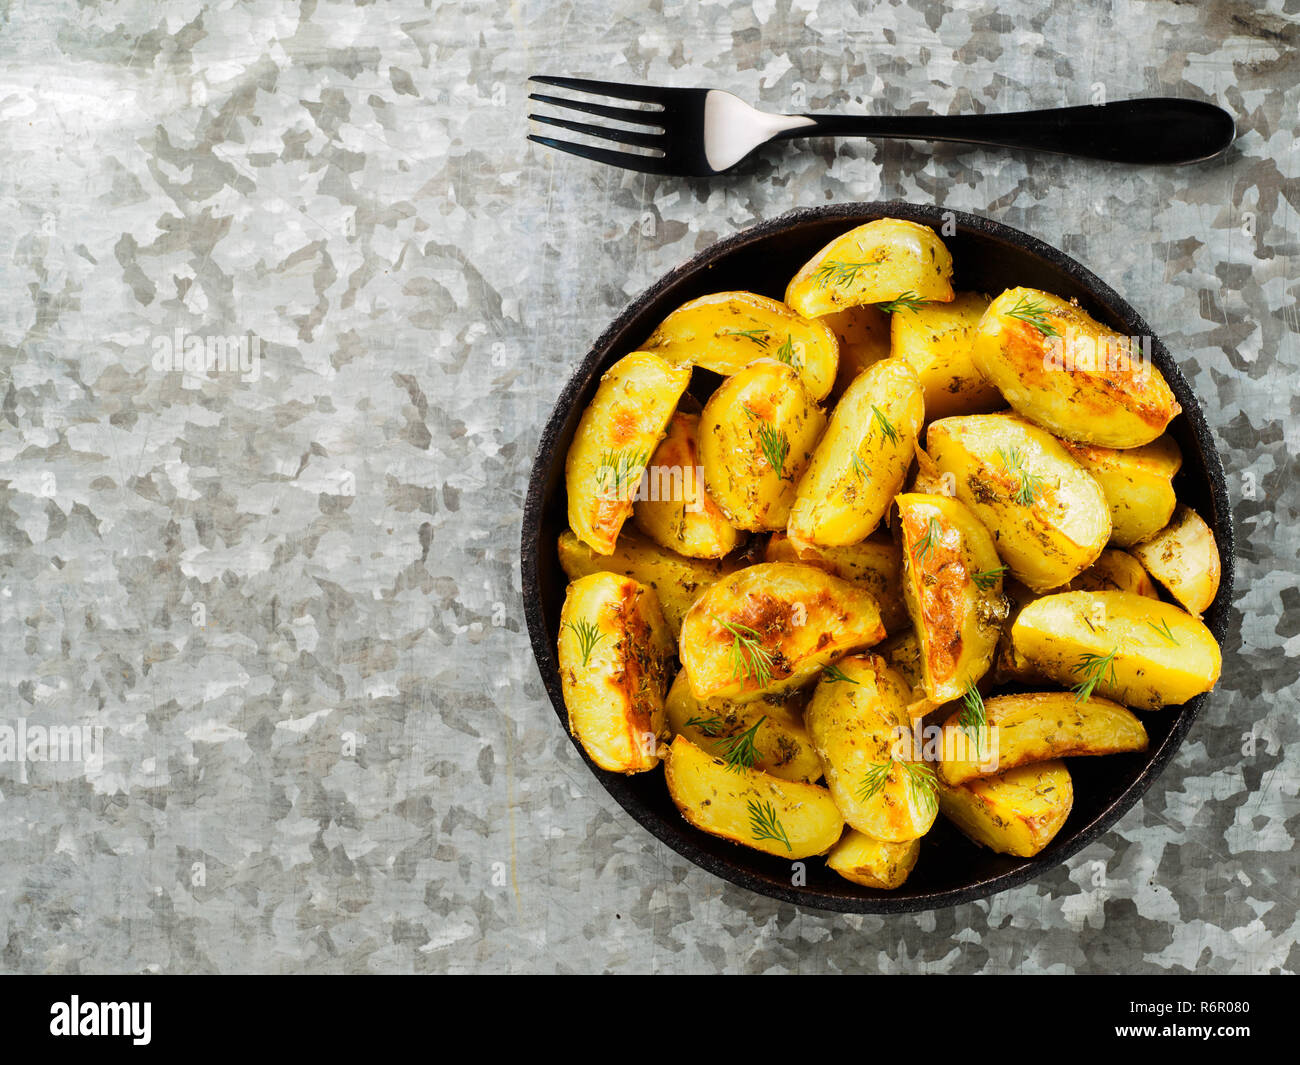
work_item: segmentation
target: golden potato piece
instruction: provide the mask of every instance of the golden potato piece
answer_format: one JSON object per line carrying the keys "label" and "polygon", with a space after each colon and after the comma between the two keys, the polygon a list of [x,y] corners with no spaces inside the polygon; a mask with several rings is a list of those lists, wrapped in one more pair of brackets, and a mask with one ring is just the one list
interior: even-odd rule
{"label": "golden potato piece", "polygon": [[669,314],[642,348],[654,352],[675,365],[692,364],[728,377],[760,358],[775,358],[796,370],[813,399],[822,400],[830,391],[837,374],[838,342],[834,333],[822,322],[806,320],[781,302],[751,292],[733,291],[710,294],[691,301]]}
{"label": "golden potato piece", "polygon": [[1051,761],[1015,768],[995,776],[976,779],[955,787],[938,782],[939,805],[942,813],[972,841],[1000,853],[1022,857],[1032,857],[1044,849],[1068,819],[1073,800],[1072,780],[1063,762]]}
{"label": "golden potato piece", "polygon": [[1156,440],[1181,409],[1159,370],[1143,355],[1141,338],[1118,337],[1071,302],[1032,288],[1014,288],[1000,294],[990,305],[976,333],[972,351],[974,364],[1000,391],[1010,406],[1024,417],[1066,439],[1118,448],[1136,447]]}
{"label": "golden potato piece", "polygon": [[1004,408],[1005,404],[999,391],[974,365],[972,351],[975,332],[990,302],[988,298],[978,293],[961,293],[950,303],[922,303],[910,309],[900,309],[891,315],[892,355],[905,359],[914,367],[923,390],[926,419],[933,420],[951,416],[991,412]]}
{"label": "golden potato piece", "polygon": [[738,546],[741,534],[729,524],[725,515],[705,490],[698,445],[699,415],[678,410],[672,417],[665,437],[652,457],[644,483],[646,487],[634,505],[634,522],[645,534],[663,547],[692,558],[722,558]]}
{"label": "golden potato piece", "polygon": [[835,333],[839,347],[839,361],[836,379],[831,395],[837,399],[859,374],[873,364],[889,356],[891,348],[891,332],[890,315],[871,305],[862,305],[831,313],[818,319]]}
{"label": "golden potato piece", "polygon": [[898,843],[891,843],[875,840],[851,828],[827,856],[827,866],[850,881],[866,887],[887,890],[895,889],[903,885],[914,868],[920,853],[920,840],[916,839]]}
{"label": "golden potato piece", "polygon": [[1191,613],[1199,617],[1213,602],[1217,594],[1221,575],[1221,561],[1213,532],[1199,514],[1186,505],[1179,504],[1168,525],[1149,539],[1133,546],[1131,552],[1151,575],[1158,581]]}
{"label": "golden potato piece", "polygon": [[839,401],[801,479],[786,530],[796,544],[843,546],[860,542],[877,527],[903,483],[914,454],[916,438],[924,418],[923,396],[914,371],[904,360],[891,358],[877,363],[860,374]]}
{"label": "golden potato piece", "polygon": [[882,657],[870,654],[849,656],[837,663],[838,673],[823,675],[805,712],[805,725],[820,759],[828,787],[843,817],[854,829],[880,841],[897,843],[921,837],[930,829],[938,812],[933,769],[915,756],[906,701],[911,695],[905,681],[889,668]]}
{"label": "golden potato piece", "polygon": [[757,700],[745,704],[718,699],[699,702],[691,692],[688,678],[683,670],[677,676],[667,696],[665,708],[668,728],[673,736],[682,735],[703,749],[722,758],[738,748],[751,749],[755,752],[753,767],[784,779],[814,783],[821,777],[821,766],[807,733],[796,701],[785,703]]}
{"label": "golden potato piece", "polygon": [[805,318],[814,318],[857,305],[886,303],[908,294],[919,299],[946,302],[953,300],[951,255],[935,232],[927,226],[899,219],[880,219],[855,228],[830,242],[800,270],[787,287],[785,303]]}
{"label": "golden potato piece", "polygon": [[923,685],[927,697],[936,705],[955,699],[984,676],[991,664],[1008,607],[1002,593],[1004,569],[991,536],[968,507],[956,498],[907,492],[897,497],[904,577],[904,598],[920,645]]}
{"label": "golden potato piece", "polygon": [[710,755],[680,734],[669,748],[665,762],[665,777],[671,798],[688,823],[708,833],[766,853],[794,860],[824,853],[837,842],[843,830],[843,821],[828,791],[816,785],[785,780],[755,769],[729,768],[724,760]]}
{"label": "golden potato piece", "polygon": [[562,609],[558,651],[562,687],[571,732],[601,769],[629,774],[653,769],[659,762],[658,741],[667,738],[664,711],[664,696],[667,685],[666,665],[673,653],[672,641],[654,592],[633,579],[609,573],[596,573],[571,583]]}
{"label": "golden potato piece", "polygon": [[700,449],[707,492],[735,527],[753,531],[784,529],[789,516],[799,481],[825,425],[825,417],[791,368],[773,360],[759,360],[727,379],[709,398],[701,418]]}
{"label": "golden potato piece", "polygon": [[814,566],[841,578],[863,584],[876,599],[886,633],[892,635],[910,627],[902,592],[902,561],[900,548],[887,533],[882,531],[859,543],[840,547],[825,547],[808,544],[797,545],[782,533],[772,533],[765,548],[764,562],[796,562]]}
{"label": "golden potato piece", "polygon": [[675,643],[687,611],[704,590],[735,567],[729,560],[690,559],[663,548],[632,530],[621,533],[613,554],[601,555],[580,541],[570,529],[559,537],[558,550],[561,566],[571,581],[596,572],[610,572],[632,577],[655,591]]}
{"label": "golden potato piece", "polygon": [[957,785],[976,778],[994,775],[1019,766],[1066,757],[1113,754],[1147,749],[1148,738],[1141,721],[1130,711],[1117,703],[1095,696],[1080,703],[1072,693],[1053,692],[992,697],[984,702],[986,718],[983,728],[963,720],[963,711],[954,712],[943,725],[943,758],[937,769],[946,784]]}
{"label": "golden potato piece", "polygon": [[1127,592],[1068,592],[1045,596],[1027,605],[1018,615],[1011,632],[1014,649],[1042,673],[1062,685],[1092,685],[1091,692],[1135,708],[1152,710],[1167,705],[1179,705],[1215,686],[1221,670],[1221,651],[1204,623],[1170,603]]}
{"label": "golden potato piece", "polygon": [[1133,555],[1117,549],[1106,549],[1091,566],[1072,581],[1064,590],[1077,591],[1124,591],[1159,599],[1159,594],[1149,575]]}
{"label": "golden potato piece", "polygon": [[1094,562],[1111,536],[1110,513],[1099,485],[1049,433],[1012,414],[991,414],[947,418],[931,423],[926,435],[928,453],[941,472],[952,475],[956,496],[969,507],[995,538],[999,555],[1014,576],[1035,592],[1063,586]]}
{"label": "golden potato piece", "polygon": [[1061,441],[1064,447],[1078,463],[1092,475],[1102,489],[1112,516],[1112,543],[1121,547],[1128,547],[1155,534],[1169,522],[1177,502],[1171,481],[1183,463],[1181,453],[1174,439],[1166,435],[1146,445],[1125,450]]}
{"label": "golden potato piece", "polygon": [[690,367],[675,368],[656,355],[636,351],[622,358],[602,376],[593,400],[580,419],[566,459],[566,483],[569,525],[579,539],[601,554],[612,554],[623,523],[632,512],[634,497],[642,475],[691,377]]}
{"label": "golden potato piece", "polygon": [[889,666],[903,679],[912,693],[911,699],[915,699],[918,691],[923,693],[923,673],[920,642],[914,630],[910,627],[891,637],[875,649],[886,661]]}
{"label": "golden potato piece", "polygon": [[725,699],[742,702],[797,688],[828,664],[848,651],[873,645],[885,636],[874,597],[862,586],[842,580],[810,565],[781,563],[762,563],[739,570],[717,582],[693,604],[684,621],[680,639],[680,657],[696,699]]}

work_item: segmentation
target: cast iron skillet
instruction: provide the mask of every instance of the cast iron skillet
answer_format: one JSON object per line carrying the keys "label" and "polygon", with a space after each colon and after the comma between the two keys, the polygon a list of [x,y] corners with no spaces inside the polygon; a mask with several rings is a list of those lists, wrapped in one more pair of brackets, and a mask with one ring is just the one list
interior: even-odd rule
{"label": "cast iron skillet", "polygon": [[[955,260],[955,287],[996,293],[1021,284],[1078,300],[1088,312],[1123,335],[1148,336],[1151,330],[1130,304],[1077,262],[1033,237],[986,218],[926,205],[891,202],[843,204],[797,210],[718,242],[663,277],[621,313],[588,354],[562,392],[541,437],[524,510],[522,534],[522,588],[529,631],[537,664],[562,728],[568,729],[556,656],[559,617],[567,582],[556,555],[556,540],[566,526],[564,462],[577,422],[593,395],[601,373],[645,340],[660,320],[679,305],[709,292],[744,289],[781,299],[789,276],[831,239],[853,227],[882,216],[909,219],[941,230],[946,218],[957,231],[944,239]],[[861,887],[841,878],[816,857],[792,870],[792,863],[711,837],[687,825],[670,800],[661,770],[629,777],[600,770],[587,759],[593,773],[630,815],[679,854],[716,875],[755,892],[806,906],[845,912],[884,913],[933,909],[985,897],[1028,881],[1070,857],[1110,828],[1144,793],[1174,754],[1207,696],[1200,696],[1181,707],[1141,714],[1151,740],[1148,752],[1069,760],[1075,793],[1073,812],[1053,842],[1033,859],[1020,859],[992,853],[969,842],[941,817],[924,840],[917,865],[904,887],[890,893]],[[1233,587],[1234,540],[1224,472],[1201,409],[1165,346],[1153,337],[1152,355],[1183,409],[1169,430],[1182,449],[1184,463],[1175,483],[1178,496],[1199,512],[1213,528],[1223,562],[1220,589],[1204,620],[1221,644],[1226,632]]]}

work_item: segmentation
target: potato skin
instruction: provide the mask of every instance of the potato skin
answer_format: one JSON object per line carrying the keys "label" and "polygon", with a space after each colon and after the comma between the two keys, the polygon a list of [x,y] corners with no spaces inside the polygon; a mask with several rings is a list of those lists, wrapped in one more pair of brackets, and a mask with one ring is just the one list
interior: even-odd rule
{"label": "potato skin", "polygon": [[[972,350],[974,365],[997,387],[1010,406],[1027,419],[1066,439],[1126,449],[1150,443],[1162,433],[1181,409],[1159,370],[1138,358],[1130,359],[1125,347],[1115,365],[1107,368],[1104,345],[1118,338],[1075,304],[1032,288],[1012,288],[993,299],[976,332]],[[1095,352],[1104,365],[1095,370],[1087,360]],[[1041,315],[1025,314],[1025,308],[1032,308]],[[1049,333],[1044,333],[1034,321],[1041,321]],[[1008,313],[1019,309],[1023,317]]]}
{"label": "potato skin", "polygon": [[[667,685],[666,668],[674,647],[654,592],[632,579],[603,571],[570,583],[562,610],[558,653],[564,701],[569,714],[569,728],[598,767],[628,774],[647,771],[658,765],[658,739],[667,739],[664,711],[664,696]],[[587,625],[598,636],[586,647],[580,633]]]}
{"label": "potato skin", "polygon": [[843,579],[863,584],[876,599],[886,632],[890,636],[911,627],[902,592],[902,560],[900,548],[886,532],[882,531],[858,543],[841,547],[822,547],[815,545],[796,544],[783,533],[772,533],[765,547],[764,562],[795,562],[814,566]]}
{"label": "potato skin", "polygon": [[[701,418],[700,449],[707,491],[734,527],[752,531],[771,531],[785,528],[800,479],[825,425],[825,417],[791,368],[774,360],[758,360],[726,380],[708,399]],[[763,446],[764,434],[775,434],[787,444],[780,470],[774,469]]]}
{"label": "potato skin", "polygon": [[831,393],[832,398],[838,399],[858,375],[875,363],[891,355],[891,316],[871,305],[861,305],[828,314],[818,319],[834,332],[839,344],[839,363],[835,383]]}
{"label": "potato skin", "polygon": [[561,566],[571,581],[595,572],[610,572],[628,576],[655,590],[674,641],[679,636],[685,613],[706,588],[735,568],[728,560],[691,559],[661,547],[633,530],[622,533],[612,554],[602,555],[580,541],[570,529],[559,537],[558,552]]}
{"label": "potato skin", "polygon": [[995,537],[998,553],[1014,576],[1034,591],[1046,591],[1066,584],[1095,561],[1111,536],[1110,513],[1099,485],[1049,433],[1012,414],[991,414],[947,418],[931,423],[927,432],[927,449],[936,466],[955,480],[955,493]]}
{"label": "potato skin", "polygon": [[889,843],[873,839],[851,828],[827,855],[827,865],[841,876],[859,885],[882,890],[893,890],[903,885],[914,868],[920,853],[920,840],[916,839],[898,843]]}
{"label": "potato skin", "polygon": [[633,496],[640,479],[640,472],[649,461],[691,377],[690,367],[676,368],[652,353],[634,352],[617,361],[602,377],[594,398],[581,417],[565,461],[569,525],[577,537],[600,554],[612,554],[622,525],[633,511]]}
{"label": "potato skin", "polygon": [[951,786],[939,781],[938,789],[941,812],[972,841],[1000,853],[1021,857],[1033,857],[1048,845],[1067,820],[1073,804],[1072,781],[1064,762],[1049,761],[1015,768],[995,776],[972,780],[963,785]]}
{"label": "potato skin", "polygon": [[972,351],[975,333],[990,302],[987,297],[977,293],[961,293],[950,303],[924,303],[913,310],[903,309],[891,315],[892,353],[913,365],[922,386],[926,419],[931,420],[951,416],[998,411],[1006,405],[999,390],[986,379],[973,362]]}
{"label": "potato skin", "polygon": [[1182,464],[1181,452],[1173,438],[1166,435],[1146,445],[1126,450],[1062,441],[1063,446],[1078,463],[1092,475],[1102,489],[1112,516],[1112,543],[1120,547],[1129,547],[1153,535],[1168,523],[1177,503],[1172,481]]}
{"label": "potato skin", "polygon": [[1191,613],[1199,617],[1213,602],[1217,594],[1221,575],[1221,561],[1213,532],[1199,514],[1184,504],[1179,504],[1169,524],[1149,539],[1133,546],[1131,552],[1151,575],[1158,581]]}
{"label": "potato skin", "polygon": [[[825,853],[837,842],[843,830],[843,820],[828,791],[816,785],[782,779],[755,769],[731,770],[722,759],[713,757],[681,734],[675,738],[665,758],[665,776],[670,796],[688,823],[708,833],[769,854],[794,860]],[[769,812],[768,826],[783,838],[765,838],[754,815]]]}
{"label": "potato skin", "polygon": [[886,218],[869,222],[835,238],[804,265],[787,286],[785,303],[806,319],[826,315],[851,306],[890,302],[909,292],[927,300],[947,302],[954,298],[951,284],[952,256],[932,228],[903,220]]}
{"label": "potato skin", "polygon": [[800,481],[787,526],[788,534],[796,543],[835,547],[858,543],[878,526],[904,481],[924,416],[923,395],[914,370],[905,360],[890,358],[874,364],[857,377],[839,401]]}
{"label": "potato skin", "polygon": [[[900,763],[915,761],[906,701],[910,693],[906,682],[876,654],[847,656],[836,665],[848,679],[838,680],[823,675],[805,712],[805,724],[820,759],[827,784],[841,814],[854,829],[880,841],[898,843],[921,837],[930,829],[939,810],[933,796],[910,783],[908,771]],[[869,772],[889,762],[888,779],[873,794],[863,794]]]}
{"label": "potato skin", "polygon": [[814,783],[821,777],[821,766],[803,723],[797,698],[786,703],[761,700],[744,703],[716,700],[699,701],[692,695],[686,672],[680,671],[670,689],[665,704],[667,726],[673,736],[682,735],[701,748],[715,755],[725,755],[730,741],[758,724],[753,743],[758,755],[753,767],[784,779]]}
{"label": "potato skin", "polygon": [[643,350],[652,351],[676,365],[692,364],[728,377],[760,358],[777,358],[795,368],[811,396],[818,401],[826,397],[836,379],[839,347],[836,335],[822,322],[803,318],[781,302],[751,292],[733,291],[709,294],[686,303],[667,317],[643,346]]}
{"label": "potato skin", "polygon": [[1083,655],[1105,656],[1114,651],[1113,673],[1107,668],[1093,693],[1134,708],[1152,710],[1168,705],[1179,705],[1213,688],[1221,672],[1221,652],[1212,634],[1201,621],[1172,604],[1127,592],[1068,592],[1043,596],[1023,608],[1011,628],[1013,649],[1044,675],[1067,687],[1079,684],[1083,676]]}
{"label": "potato skin", "polygon": [[1081,573],[1066,587],[1057,591],[1124,591],[1158,599],[1159,593],[1147,572],[1132,554],[1116,549],[1109,548],[1104,550],[1093,565]]}
{"label": "potato skin", "polygon": [[[739,570],[714,583],[692,606],[683,623],[680,640],[680,658],[696,699],[722,698],[742,702],[798,687],[829,663],[850,650],[871,646],[885,636],[875,599],[865,588],[804,564],[762,563]],[[745,651],[737,662],[738,635],[754,634],[758,651]],[[759,654],[767,662],[766,679],[752,668]]]}
{"label": "potato skin", "polygon": [[654,453],[649,466],[649,489],[634,504],[634,522],[645,534],[666,549],[694,558],[722,558],[738,546],[741,534],[729,524],[725,515],[707,494],[702,478],[698,443],[699,415],[678,410],[670,420],[666,435]]}
{"label": "potato skin", "polygon": [[1079,704],[1072,693],[1050,692],[997,696],[984,701],[988,731],[978,739],[960,726],[961,711],[954,712],[943,725],[943,758],[937,769],[945,782],[954,786],[979,777],[991,776],[1019,766],[1061,758],[1145,750],[1149,741],[1141,721],[1130,711],[1117,703],[1095,696]]}
{"label": "potato skin", "polygon": [[923,684],[926,695],[936,705],[955,699],[984,676],[991,664],[1008,607],[1002,593],[1002,566],[991,535],[960,499],[907,492],[896,497],[902,546],[904,599],[920,644]]}

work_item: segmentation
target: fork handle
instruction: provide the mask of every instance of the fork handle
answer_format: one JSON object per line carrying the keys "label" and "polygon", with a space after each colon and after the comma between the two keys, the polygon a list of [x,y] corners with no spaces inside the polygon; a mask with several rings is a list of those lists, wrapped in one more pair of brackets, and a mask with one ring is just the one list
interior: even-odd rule
{"label": "fork handle", "polygon": [[893,116],[805,115],[815,123],[779,132],[778,137],[851,136],[956,142],[1058,153],[1117,162],[1145,164],[1189,163],[1217,156],[1231,144],[1235,134],[1235,122],[1226,111],[1210,103],[1172,98],[1144,98],[1100,104],[1010,113],[948,116],[915,115]]}

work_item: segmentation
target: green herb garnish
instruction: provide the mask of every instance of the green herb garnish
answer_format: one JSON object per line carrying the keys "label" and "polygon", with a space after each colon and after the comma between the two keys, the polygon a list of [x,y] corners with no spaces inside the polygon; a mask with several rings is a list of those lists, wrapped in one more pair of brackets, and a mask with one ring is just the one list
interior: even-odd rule
{"label": "green herb garnish", "polygon": [[724,759],[729,769],[738,773],[751,769],[760,756],[755,741],[757,731],[767,718],[765,714],[753,726],[736,736],[724,741]]}
{"label": "green herb garnish", "polygon": [[987,729],[987,713],[982,697],[974,683],[969,683],[963,695],[964,707],[958,719],[958,727],[974,741],[977,756],[982,748],[984,735]]}
{"label": "green herb garnish", "polygon": [[608,498],[620,499],[625,497],[628,486],[634,485],[639,481],[650,456],[649,451],[637,451],[631,448],[625,448],[618,451],[606,451],[602,453],[596,479],[598,489]]}
{"label": "green herb garnish", "polygon": [[1037,329],[1041,335],[1049,337],[1061,335],[1055,327],[1046,317],[1048,311],[1043,303],[1026,295],[1022,294],[1012,308],[1004,312],[1008,316],[1021,320]]}
{"label": "green herb garnish", "polygon": [[764,329],[741,330],[725,329],[720,331],[717,335],[722,336],[739,336],[752,341],[765,350],[769,345],[769,331]]}
{"label": "green herb garnish", "polygon": [[988,591],[993,589],[1006,572],[1007,567],[1003,565],[992,569],[979,571],[972,574],[972,579],[980,590]]}
{"label": "green herb garnish", "polygon": [[1104,656],[1086,652],[1081,655],[1079,663],[1072,667],[1072,672],[1083,675],[1080,683],[1073,688],[1076,694],[1076,703],[1082,703],[1089,700],[1095,688],[1109,671],[1109,682],[1111,686],[1117,686],[1114,661],[1118,650],[1117,646]]}
{"label": "green herb garnish", "polygon": [[939,533],[939,524],[937,518],[931,517],[928,521],[925,533],[913,546],[913,555],[918,565],[924,565],[933,553]]}
{"label": "green herb garnish", "polygon": [[779,478],[784,479],[784,466],[790,450],[789,438],[784,431],[765,422],[752,410],[747,406],[743,408],[747,416],[757,423],[756,430],[759,446],[766,461]]}
{"label": "green herb garnish", "polygon": [[1179,642],[1175,637],[1169,627],[1168,621],[1164,619],[1159,627],[1149,620],[1147,623],[1155,632],[1174,646],[1180,646]]}
{"label": "green herb garnish", "polygon": [[932,301],[921,298],[915,291],[907,290],[896,299],[875,305],[884,313],[891,314],[904,310],[916,313],[918,307],[927,304]]}
{"label": "green herb garnish", "polygon": [[851,262],[836,260],[830,260],[823,263],[814,274],[813,278],[819,288],[823,288],[828,284],[839,286],[853,284],[862,270],[869,267],[881,265],[880,261]]}
{"label": "green herb garnish", "polygon": [[934,770],[927,765],[917,762],[903,762],[902,764],[908,776],[909,791],[913,803],[921,808],[927,814],[933,813],[937,808],[937,783]]}
{"label": "green herb garnish", "polygon": [[775,353],[775,357],[780,361],[794,368],[798,369],[799,365],[796,359],[792,339],[792,335],[788,334],[784,342]]}
{"label": "green herb garnish", "polygon": [[897,444],[899,440],[898,432],[881,409],[877,405],[872,405],[872,418],[881,431],[883,437],[893,444]]}
{"label": "green herb garnish", "polygon": [[778,819],[774,807],[770,802],[750,799],[748,805],[751,822],[751,836],[755,841],[770,840],[783,844],[788,851],[792,851],[788,835]]}
{"label": "green herb garnish", "polygon": [[823,677],[830,682],[846,682],[857,685],[861,682],[852,679],[836,665],[828,665],[823,670]]}
{"label": "green herb garnish", "polygon": [[707,717],[692,717],[685,722],[685,727],[695,727],[705,736],[711,738],[719,736],[725,727],[725,721],[718,715],[711,715]]}
{"label": "green herb garnish", "polygon": [[575,634],[579,641],[582,658],[581,664],[584,668],[588,666],[590,656],[595,647],[606,634],[601,633],[597,625],[588,619],[581,619],[576,622],[568,621],[564,622],[562,627],[567,627]]}
{"label": "green herb garnish", "polygon": [[1031,506],[1044,489],[1045,482],[1042,476],[1025,469],[1019,447],[1000,447],[995,450],[1008,472],[1017,478],[1018,482],[1012,497],[1015,502],[1024,506]]}
{"label": "green herb garnish", "polygon": [[762,645],[760,634],[755,630],[746,626],[725,621],[715,615],[713,620],[733,636],[731,655],[733,679],[749,680],[752,676],[760,687],[766,685],[771,678],[772,654]]}

